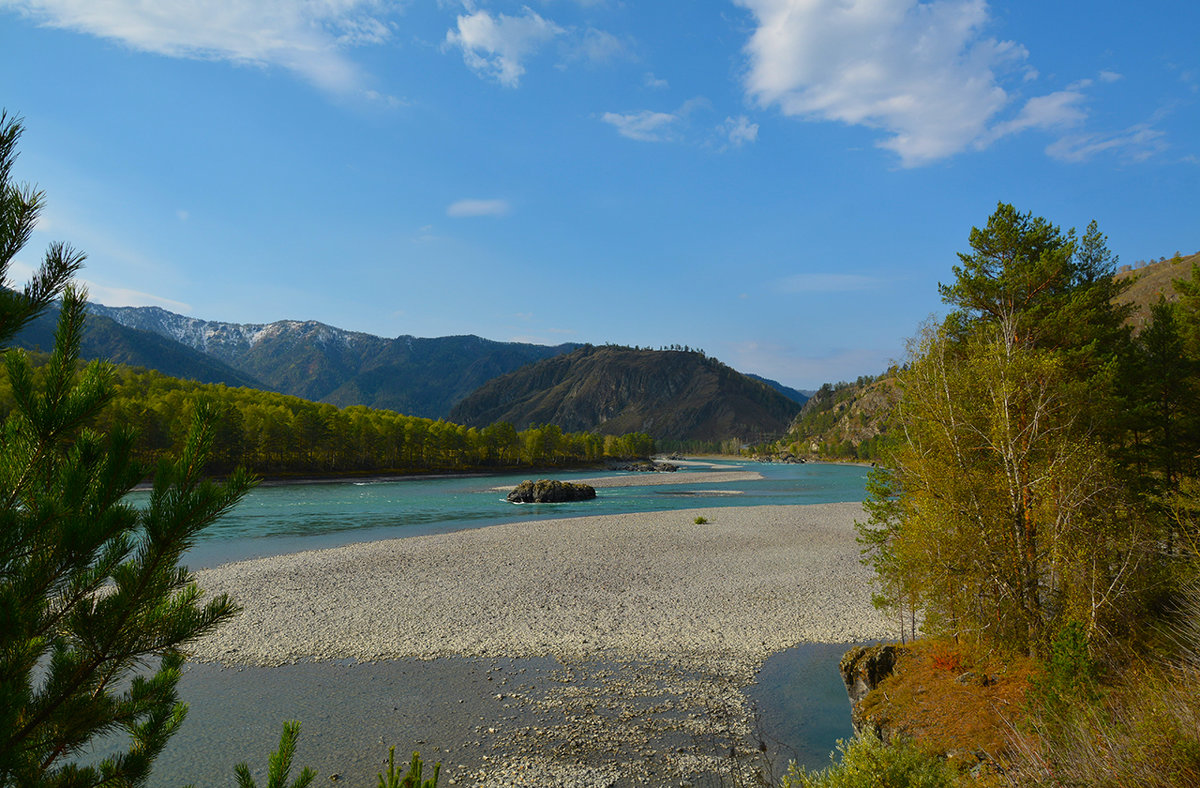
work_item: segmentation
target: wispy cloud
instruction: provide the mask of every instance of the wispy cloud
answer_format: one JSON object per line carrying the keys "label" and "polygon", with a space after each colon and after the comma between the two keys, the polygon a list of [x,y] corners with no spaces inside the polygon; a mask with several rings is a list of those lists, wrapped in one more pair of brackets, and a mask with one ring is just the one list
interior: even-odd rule
{"label": "wispy cloud", "polygon": [[1047,154],[1056,159],[1068,162],[1082,162],[1104,153],[1112,154],[1130,161],[1143,161],[1166,150],[1167,146],[1163,133],[1147,123],[1135,125],[1121,131],[1107,134],[1091,133],[1068,135],[1046,147]]}
{"label": "wispy cloud", "polygon": [[720,135],[725,138],[728,146],[737,147],[756,141],[759,129],[758,124],[752,123],[746,115],[741,115],[736,118],[727,117],[717,130]]}
{"label": "wispy cloud", "polygon": [[[83,278],[75,280],[86,289],[90,301],[110,306],[160,306],[177,312],[186,313],[192,309],[191,305],[164,297],[127,288],[113,287]],[[7,286],[19,289],[32,278],[36,270],[34,266],[19,258],[14,258],[9,266]]]}
{"label": "wispy cloud", "polygon": [[[1023,45],[986,36],[990,20],[985,0],[942,0],[933,3],[914,0],[733,0],[753,14],[756,27],[745,47],[749,62],[744,89],[762,107],[777,107],[783,114],[805,119],[831,121],[881,130],[883,136],[876,145],[896,153],[904,166],[920,166],[971,149],[983,149],[1002,137],[1031,129],[1060,130],[1080,125],[1087,118],[1083,92],[1094,80],[1081,80],[1056,93],[1029,98],[1013,116],[1014,97],[1002,86],[1008,81],[1029,83],[1039,78]],[[1072,137],[1056,150],[1081,151],[1093,145]],[[1120,73],[1102,70],[1096,78],[1103,84],[1121,79]]]}
{"label": "wispy cloud", "polygon": [[813,356],[808,349],[784,344],[751,341],[749,342],[729,343],[714,349],[720,358],[740,370],[750,371],[793,387],[815,389],[826,382],[855,379],[866,371],[881,372],[887,369],[895,352],[878,349],[851,349],[835,348],[820,356]]}
{"label": "wispy cloud", "polygon": [[506,87],[517,87],[525,71],[524,61],[543,45],[566,32],[563,28],[526,7],[520,16],[498,14],[494,16],[485,10],[473,10],[457,17],[457,27],[446,33],[445,46],[460,48],[467,66],[481,75],[494,79]]}
{"label": "wispy cloud", "polygon": [[132,289],[108,286],[84,279],[79,281],[87,288],[90,301],[103,304],[107,306],[128,306],[132,307],[147,306],[159,306],[178,313],[186,314],[193,309],[189,304]]}
{"label": "wispy cloud", "polygon": [[[692,115],[700,111],[711,110],[711,104],[705,97],[697,97],[685,101],[679,108],[672,112],[664,112],[652,110],[643,110],[623,113],[605,112],[599,119],[615,127],[620,135],[632,139],[645,142],[679,142],[685,139],[683,132],[685,126]],[[726,132],[719,129],[721,135],[726,137]]]}
{"label": "wispy cloud", "polygon": [[608,32],[594,28],[588,28],[567,44],[567,57],[572,60],[580,60],[599,65],[632,57],[629,45],[622,39]]}
{"label": "wispy cloud", "polygon": [[669,81],[665,79],[657,77],[653,73],[647,72],[643,78],[643,83],[645,87],[657,90],[665,89],[669,87]]}
{"label": "wispy cloud", "polygon": [[241,64],[280,67],[293,72],[322,89],[336,93],[360,93],[363,79],[358,66],[344,55],[347,48],[384,42],[391,30],[377,0],[325,0],[321,2],[261,2],[257,0],[191,0],[187,2],[148,2],[144,0],[0,0],[0,4],[14,9],[45,25],[84,33],[119,42],[134,49],[167,56],[228,61]]}
{"label": "wispy cloud", "polygon": [[1015,118],[995,125],[987,134],[976,141],[976,147],[983,147],[1002,137],[1035,128],[1047,129],[1073,127],[1083,122],[1088,116],[1081,106],[1086,99],[1080,89],[1088,85],[1078,85],[1076,89],[1071,89],[1029,99]]}
{"label": "wispy cloud", "polygon": [[620,135],[635,140],[647,142],[664,142],[678,138],[676,129],[682,118],[679,114],[642,110],[637,112],[625,113],[606,112],[601,117],[602,121],[615,127]]}
{"label": "wispy cloud", "polygon": [[882,279],[870,276],[847,274],[821,273],[795,274],[780,281],[779,287],[783,292],[802,293],[821,293],[863,291],[879,288],[886,282]]}
{"label": "wispy cloud", "polygon": [[491,216],[496,217],[506,215],[511,212],[511,205],[504,199],[463,199],[449,205],[446,210],[446,216],[454,218],[462,218]]}

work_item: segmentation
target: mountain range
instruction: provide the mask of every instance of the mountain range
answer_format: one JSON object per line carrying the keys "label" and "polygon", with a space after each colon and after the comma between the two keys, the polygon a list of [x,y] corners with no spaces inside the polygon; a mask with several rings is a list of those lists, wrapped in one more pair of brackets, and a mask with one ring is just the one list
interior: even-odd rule
{"label": "mountain range", "polygon": [[[185,317],[157,307],[113,307],[91,304],[92,322],[107,326],[110,322],[133,332],[138,339],[148,333],[199,354],[250,381],[242,384],[342,406],[359,405],[387,409],[414,416],[445,418],[452,406],[484,382],[521,366],[575,349],[578,345],[547,346],[493,341],[474,336],[427,338],[403,336],[392,339],[337,328],[315,321],[279,321],[267,324],[236,324]],[[229,382],[201,376],[212,372],[205,368],[192,375],[162,369],[151,359],[144,362],[126,361],[156,368],[173,375],[213,382]]]}
{"label": "mountain range", "polygon": [[[475,336],[385,338],[337,328],[315,321],[281,321],[265,324],[237,324],[187,317],[156,307],[111,307],[92,303],[81,355],[156,370],[173,377],[273,391],[340,406],[361,405],[435,419],[450,419],[477,426],[505,420],[519,427],[552,422],[568,431],[647,432],[661,439],[710,441],[782,433],[807,396],[776,382],[742,374],[699,352],[679,350],[661,351],[566,344],[551,346],[492,341]],[[57,314],[51,309],[17,336],[16,346],[50,349]]]}

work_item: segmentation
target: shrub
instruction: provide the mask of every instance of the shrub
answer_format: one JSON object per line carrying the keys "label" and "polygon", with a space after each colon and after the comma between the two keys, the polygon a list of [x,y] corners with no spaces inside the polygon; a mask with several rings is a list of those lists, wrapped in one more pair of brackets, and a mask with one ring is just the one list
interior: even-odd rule
{"label": "shrub", "polygon": [[706,517],[702,516],[698,516],[693,520],[694,524],[700,525],[709,523],[709,521]]}
{"label": "shrub", "polygon": [[886,745],[873,736],[865,736],[846,742],[839,740],[837,753],[831,755],[832,765],[821,772],[810,772],[792,762],[783,780],[781,788],[948,788],[955,784],[955,775],[949,766],[939,758],[926,754],[909,742],[894,742]]}

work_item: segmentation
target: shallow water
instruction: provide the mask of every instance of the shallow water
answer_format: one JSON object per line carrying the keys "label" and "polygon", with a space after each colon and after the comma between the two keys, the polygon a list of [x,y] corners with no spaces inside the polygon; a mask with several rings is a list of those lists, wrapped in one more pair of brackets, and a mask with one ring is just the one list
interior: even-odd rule
{"label": "shallow water", "polygon": [[[859,466],[814,463],[793,465],[714,461],[712,467],[682,468],[671,476],[674,484],[600,488],[596,499],[562,504],[514,505],[492,488],[515,485],[530,475],[500,475],[439,478],[409,478],[377,482],[343,481],[261,487],[250,492],[232,512],[204,531],[184,562],[194,570],[229,561],[344,545],[349,543],[445,532],[520,520],[676,510],[688,508],[827,503],[863,500],[867,469]],[[763,479],[721,483],[687,481],[698,472],[717,469],[757,471]],[[577,471],[546,474],[566,481],[583,478],[630,476],[624,472]],[[130,499],[136,504],[146,502],[149,493],[137,492]]]}
{"label": "shallow water", "polygon": [[[533,747],[540,753],[567,749],[583,763],[617,755],[610,744],[573,742],[568,719],[582,710],[544,702],[565,691],[568,698],[591,684],[620,680],[621,666],[605,663],[572,665],[572,691],[562,689],[563,664],[550,657],[507,659],[455,657],[432,660],[402,659],[375,663],[307,662],[274,668],[225,668],[211,664],[188,665],[180,685],[180,694],[190,705],[188,720],[157,760],[151,786],[231,785],[234,764],[246,761],[261,785],[268,755],[276,748],[283,720],[301,720],[302,730],[295,762],[318,770],[318,785],[336,776],[339,785],[374,785],[376,773],[386,769],[388,747],[396,746],[397,760],[405,762],[418,750],[426,761],[443,763],[443,784],[488,766],[487,759]],[[803,644],[770,657],[748,695],[759,715],[761,735],[769,748],[764,760],[777,779],[792,759],[812,770],[826,766],[836,739],[851,736],[848,701],[836,666],[846,644]],[[630,712],[630,741],[638,730],[650,730],[655,754],[639,764],[653,784],[669,773],[668,762],[678,745],[719,756],[730,744],[719,737],[697,741],[670,728],[671,717],[685,717],[686,707],[664,711],[656,698],[631,699],[623,692],[608,694],[621,708],[596,709],[597,713]],[[724,785],[726,781],[712,775],[691,781],[696,785]],[[92,757],[110,754],[101,746]],[[636,751],[622,754],[636,760]]]}

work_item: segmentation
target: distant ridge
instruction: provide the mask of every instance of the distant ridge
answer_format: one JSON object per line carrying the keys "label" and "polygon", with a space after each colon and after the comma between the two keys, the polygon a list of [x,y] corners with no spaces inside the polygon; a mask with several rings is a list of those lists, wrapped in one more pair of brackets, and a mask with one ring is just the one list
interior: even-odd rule
{"label": "distant ridge", "polygon": [[751,373],[744,373],[749,377],[764,383],[798,404],[803,405],[810,399],[811,395],[784,385],[776,381]]}
{"label": "distant ridge", "polygon": [[[576,349],[578,344],[550,346],[492,341],[475,336],[420,338],[405,335],[392,339],[341,329],[315,321],[284,320],[265,324],[237,324],[186,317],[158,307],[112,307],[90,304],[91,315],[110,320],[126,328],[149,333],[199,353],[267,389],[340,406],[359,405],[394,410],[408,415],[445,419],[453,405],[488,380],[531,363]],[[175,372],[180,377],[202,378]]]}
{"label": "distant ridge", "polygon": [[[202,352],[152,332],[128,327],[101,315],[92,314],[86,322],[80,351],[83,358],[108,360],[116,363],[156,370],[166,375],[207,383],[218,383],[230,386],[273,390],[271,386],[248,374]],[[56,306],[39,315],[14,338],[13,345],[24,349],[49,351],[53,346],[58,313]]]}
{"label": "distant ridge", "polygon": [[451,420],[475,427],[505,420],[519,429],[541,424],[554,424],[566,431],[594,431],[604,434],[645,432],[660,440],[717,441],[733,438],[749,441],[777,438],[785,432],[801,406],[761,381],[755,380],[697,351],[653,351],[611,346],[585,346],[571,353],[551,358],[492,380],[457,405],[450,414]]}

